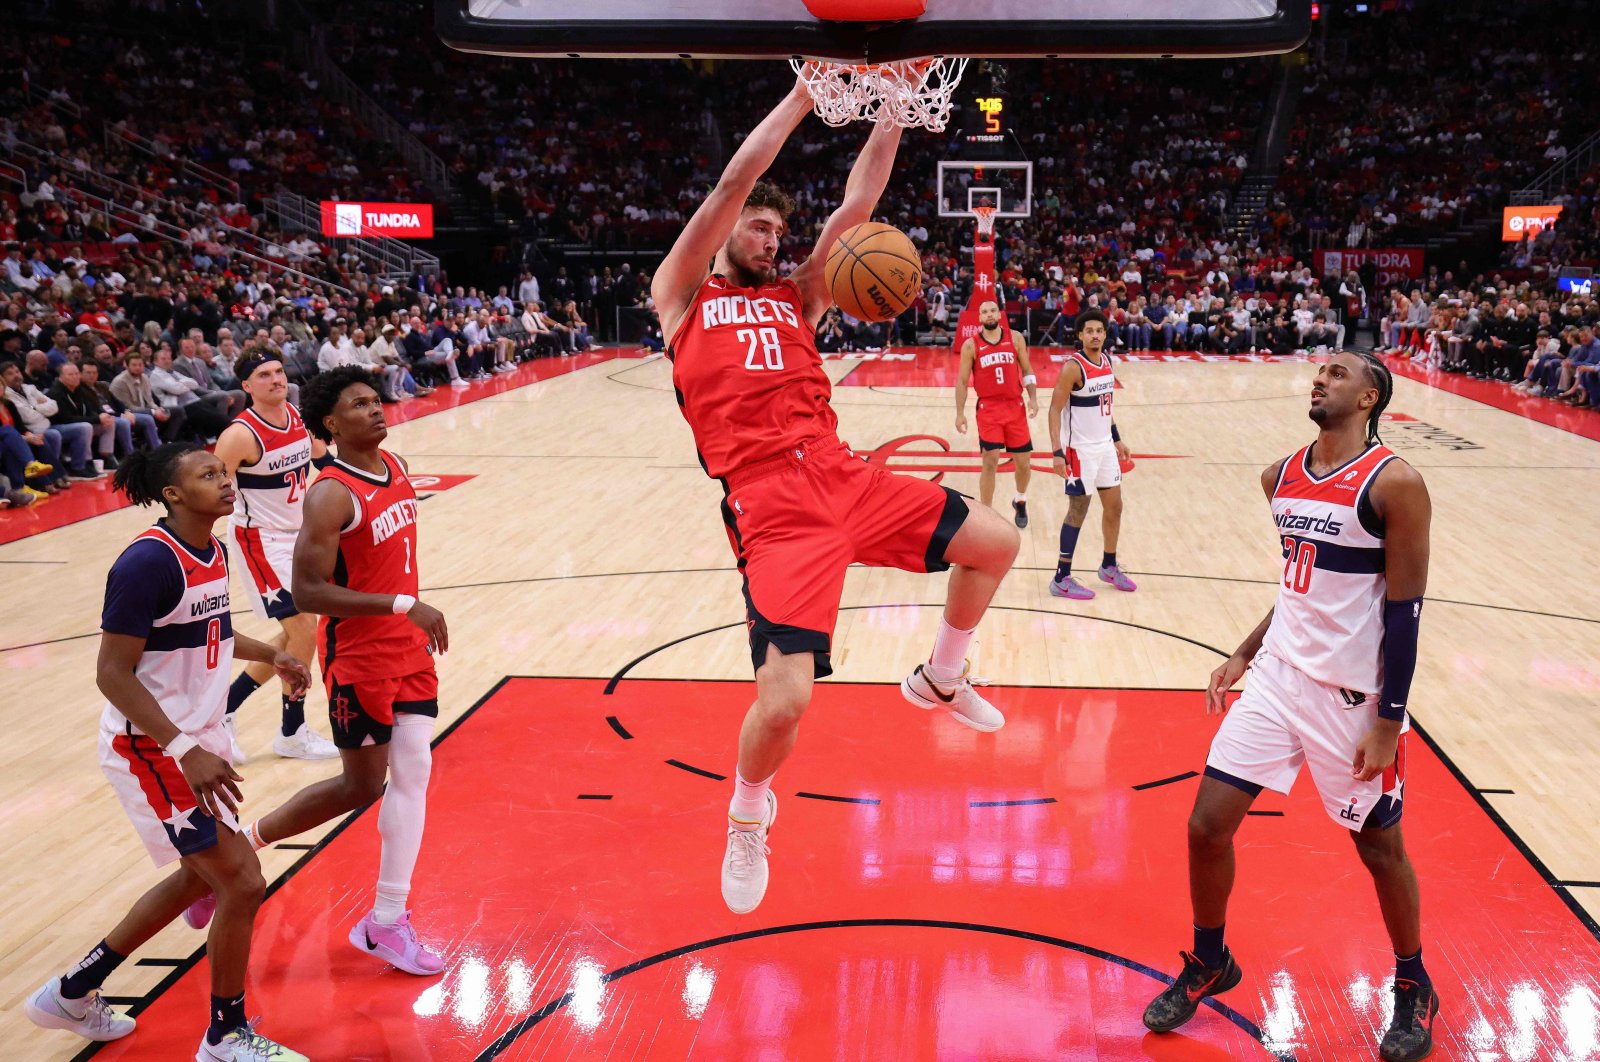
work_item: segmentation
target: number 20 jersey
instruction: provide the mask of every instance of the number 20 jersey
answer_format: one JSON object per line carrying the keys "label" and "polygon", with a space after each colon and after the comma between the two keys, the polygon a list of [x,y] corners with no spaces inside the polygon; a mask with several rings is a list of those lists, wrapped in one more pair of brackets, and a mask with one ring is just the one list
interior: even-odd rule
{"label": "number 20 jersey", "polygon": [[1373,445],[1357,458],[1319,478],[1310,472],[1310,446],[1298,451],[1284,462],[1270,505],[1282,544],[1284,563],[1273,617],[1264,639],[1264,649],[1321,683],[1363,693],[1377,693],[1382,681],[1383,608],[1386,595],[1385,532],[1370,499],[1370,488],[1383,468],[1398,457],[1382,445]]}
{"label": "number 20 jersey", "polygon": [[829,404],[831,387],[816,349],[814,332],[803,316],[803,299],[796,283],[786,278],[753,288],[738,287],[717,273],[702,282],[668,346],[679,405],[693,433],[701,464],[710,477],[720,479],[739,468],[796,447],[807,440],[836,436],[837,419]]}

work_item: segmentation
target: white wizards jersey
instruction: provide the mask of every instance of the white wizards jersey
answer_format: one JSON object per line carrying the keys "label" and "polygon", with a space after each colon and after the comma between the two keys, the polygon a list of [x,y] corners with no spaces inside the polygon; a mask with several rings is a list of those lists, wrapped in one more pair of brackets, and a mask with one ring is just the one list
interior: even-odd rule
{"label": "white wizards jersey", "polygon": [[[229,580],[225,549],[213,535],[206,550],[197,553],[160,524],[140,534],[121,554],[108,575],[102,630],[146,639],[134,673],[175,726],[191,736],[223,720],[226,706],[234,644],[230,615]],[[104,730],[131,735],[141,733],[109,701],[103,708],[101,723]]]}
{"label": "white wizards jersey", "polygon": [[231,522],[238,527],[298,532],[302,524],[303,506],[311,464],[311,439],[296,408],[286,404],[284,426],[274,425],[253,409],[246,409],[233,422],[244,425],[255,437],[262,452],[256,463],[239,466],[235,483],[237,496]]}
{"label": "white wizards jersey", "polygon": [[1070,394],[1068,406],[1061,413],[1061,438],[1064,449],[1086,449],[1111,445],[1112,405],[1115,380],[1111,358],[1102,351],[1100,365],[1093,364],[1081,352],[1073,351],[1067,355],[1079,365],[1083,376],[1082,385]]}
{"label": "white wizards jersey", "polygon": [[1285,460],[1270,505],[1280,535],[1285,562],[1273,616],[1263,643],[1265,649],[1321,683],[1371,695],[1381,689],[1383,620],[1386,591],[1384,530],[1368,496],[1379,471],[1397,457],[1385,446],[1374,444],[1358,457],[1321,477],[1311,475],[1309,445]]}

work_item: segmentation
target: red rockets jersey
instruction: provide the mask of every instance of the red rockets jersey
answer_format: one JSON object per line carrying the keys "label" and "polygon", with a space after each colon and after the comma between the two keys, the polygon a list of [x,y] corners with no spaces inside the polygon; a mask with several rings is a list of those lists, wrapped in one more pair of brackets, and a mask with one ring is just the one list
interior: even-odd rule
{"label": "red rockets jersey", "polygon": [[[417,557],[417,498],[408,478],[395,456],[380,450],[387,472],[382,478],[337,460],[323,469],[317,483],[330,480],[343,484],[354,500],[355,514],[353,522],[341,530],[333,583],[365,593],[419,595]],[[324,674],[335,668],[340,682],[403,677],[432,667],[425,634],[404,615],[323,617],[319,626],[319,646]]]}
{"label": "red rockets jersey", "polygon": [[1021,401],[1023,393],[1020,368],[1009,327],[1002,322],[1000,343],[989,344],[981,331],[974,337],[975,355],[972,371],[973,386],[980,401]]}
{"label": "red rockets jersey", "polygon": [[679,404],[693,434],[702,465],[711,477],[721,479],[741,467],[773,456],[816,437],[836,438],[837,419],[829,404],[832,389],[816,349],[814,331],[803,317],[803,300],[797,285],[787,278],[755,288],[739,288],[720,275],[711,275],[699,287],[668,347]]}

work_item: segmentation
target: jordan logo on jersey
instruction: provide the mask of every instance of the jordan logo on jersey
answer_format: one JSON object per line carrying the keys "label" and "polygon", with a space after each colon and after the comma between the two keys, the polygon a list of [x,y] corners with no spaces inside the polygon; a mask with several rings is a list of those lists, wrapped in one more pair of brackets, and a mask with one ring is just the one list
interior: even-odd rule
{"label": "jordan logo on jersey", "polygon": [[785,322],[794,327],[799,327],[799,319],[792,305],[784,301],[768,298],[752,298],[742,295],[727,295],[705,300],[701,305],[702,325],[707,330],[720,325],[749,324]]}
{"label": "jordan logo on jersey", "polygon": [[395,502],[371,520],[372,541],[373,545],[381,544],[396,533],[416,523],[417,513],[417,502],[413,499],[402,499]]}

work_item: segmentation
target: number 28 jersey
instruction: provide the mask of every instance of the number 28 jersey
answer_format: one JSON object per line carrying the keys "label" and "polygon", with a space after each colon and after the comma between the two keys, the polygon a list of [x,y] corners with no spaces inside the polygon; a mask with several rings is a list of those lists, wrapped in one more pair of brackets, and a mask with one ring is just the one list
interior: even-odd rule
{"label": "number 28 jersey", "polygon": [[814,332],[803,317],[803,299],[796,283],[786,278],[754,288],[739,288],[718,273],[703,281],[668,345],[679,406],[692,431],[702,466],[710,477],[721,479],[741,467],[771,457],[811,439],[836,436],[837,419],[830,405],[831,387],[815,345]]}

